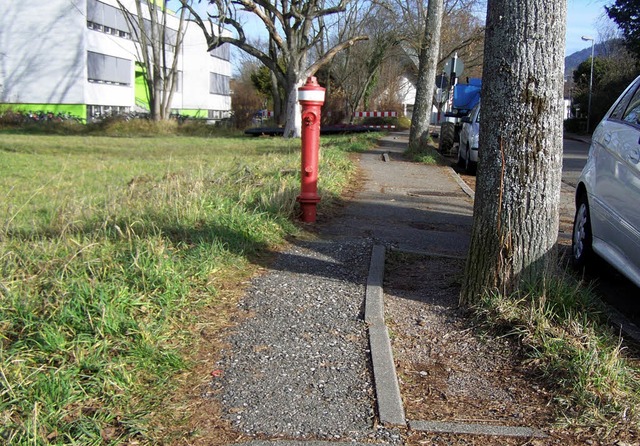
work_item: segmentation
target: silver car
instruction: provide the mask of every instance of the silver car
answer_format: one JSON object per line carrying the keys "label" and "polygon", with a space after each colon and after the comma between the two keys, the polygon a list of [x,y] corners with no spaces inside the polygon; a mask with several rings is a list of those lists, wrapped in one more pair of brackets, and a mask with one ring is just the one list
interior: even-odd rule
{"label": "silver car", "polygon": [[572,253],[573,263],[581,268],[595,252],[633,282],[640,288],[640,75],[622,94],[607,113],[594,132],[587,162],[580,177],[576,192],[576,213],[574,221],[572,243]]}
{"label": "silver car", "polygon": [[458,159],[458,165],[464,167],[466,173],[474,173],[476,169],[478,158],[479,131],[480,121],[480,102],[472,110],[468,117],[462,118],[462,127],[459,138]]}

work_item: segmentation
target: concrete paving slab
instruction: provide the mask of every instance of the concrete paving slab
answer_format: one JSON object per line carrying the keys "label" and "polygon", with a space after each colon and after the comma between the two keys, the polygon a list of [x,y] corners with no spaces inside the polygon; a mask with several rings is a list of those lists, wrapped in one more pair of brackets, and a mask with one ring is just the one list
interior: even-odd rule
{"label": "concrete paving slab", "polygon": [[[406,160],[403,155],[409,136],[395,133],[381,139],[379,147],[360,155],[360,164],[366,179],[363,188],[344,210],[338,220],[323,231],[323,235],[337,237],[367,237],[388,248],[434,252],[455,255],[465,255],[468,249],[473,210],[473,200],[463,191],[451,169],[443,166],[428,166]],[[386,152],[389,160],[385,162],[381,157]]]}

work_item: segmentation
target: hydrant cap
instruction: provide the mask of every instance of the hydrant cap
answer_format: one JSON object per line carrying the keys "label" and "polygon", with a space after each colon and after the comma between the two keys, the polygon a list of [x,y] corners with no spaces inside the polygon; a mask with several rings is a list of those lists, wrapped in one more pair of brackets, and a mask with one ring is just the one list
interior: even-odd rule
{"label": "hydrant cap", "polygon": [[301,102],[309,102],[324,103],[325,97],[325,88],[321,87],[318,83],[316,77],[309,77],[304,85],[298,89],[298,100]]}

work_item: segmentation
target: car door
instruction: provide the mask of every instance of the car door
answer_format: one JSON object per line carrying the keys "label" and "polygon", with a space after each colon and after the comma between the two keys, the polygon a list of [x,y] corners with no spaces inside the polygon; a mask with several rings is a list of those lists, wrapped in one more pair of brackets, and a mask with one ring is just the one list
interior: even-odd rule
{"label": "car door", "polygon": [[621,254],[637,268],[640,267],[640,177],[640,77],[629,91],[630,99],[613,110],[594,137],[599,153],[596,153],[596,208],[594,219],[602,219],[594,225],[600,228],[602,233],[593,235],[600,238]]}
{"label": "car door", "polygon": [[475,147],[474,145],[473,136],[478,134],[477,130],[479,126],[479,114],[480,104],[477,104],[472,110],[469,115],[468,119],[463,120],[462,128],[460,134],[460,145],[459,150],[464,151],[462,152],[466,153],[465,159],[471,156],[471,154],[466,152],[468,145],[470,150],[472,148],[477,148],[477,141],[475,141]]}
{"label": "car door", "polygon": [[478,149],[479,145],[479,139],[480,117],[480,103],[475,106],[471,115],[471,121],[472,123],[469,135],[470,140],[470,146],[475,149]]}

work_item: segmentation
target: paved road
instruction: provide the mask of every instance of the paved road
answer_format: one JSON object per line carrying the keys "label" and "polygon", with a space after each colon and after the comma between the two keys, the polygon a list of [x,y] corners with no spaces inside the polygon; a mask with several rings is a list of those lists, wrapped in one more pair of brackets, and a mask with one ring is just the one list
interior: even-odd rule
{"label": "paved road", "polygon": [[580,174],[586,162],[588,154],[589,144],[582,141],[570,139],[564,139],[563,148],[563,182],[575,188]]}
{"label": "paved road", "polygon": [[587,159],[589,147],[588,143],[578,140],[565,138],[563,141],[563,165],[560,206],[560,220],[559,243],[565,245],[571,245],[572,228],[575,211],[574,194],[578,179]]}

